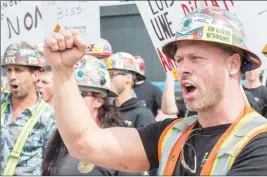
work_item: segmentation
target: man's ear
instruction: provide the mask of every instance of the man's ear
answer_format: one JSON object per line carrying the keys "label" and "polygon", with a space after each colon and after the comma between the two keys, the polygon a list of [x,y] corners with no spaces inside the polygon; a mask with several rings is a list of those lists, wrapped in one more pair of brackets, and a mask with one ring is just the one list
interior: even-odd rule
{"label": "man's ear", "polygon": [[33,74],[34,80],[34,82],[37,82],[40,71],[39,70],[35,70],[32,74]]}
{"label": "man's ear", "polygon": [[126,76],[125,74],[125,79],[126,85],[128,85],[132,83],[132,75],[131,74],[127,74]]}
{"label": "man's ear", "polygon": [[240,73],[241,65],[241,58],[239,54],[237,53],[234,54],[226,58],[226,62],[228,73],[229,71],[229,76],[233,76]]}

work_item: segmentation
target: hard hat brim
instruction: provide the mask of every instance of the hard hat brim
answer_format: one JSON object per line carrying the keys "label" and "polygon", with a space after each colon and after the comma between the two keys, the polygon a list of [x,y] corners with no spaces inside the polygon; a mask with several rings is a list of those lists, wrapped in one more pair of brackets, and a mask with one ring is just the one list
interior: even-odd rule
{"label": "hard hat brim", "polygon": [[98,52],[100,53],[92,52],[88,52],[87,55],[91,55],[95,57],[108,57],[112,55],[114,53],[110,52]]}
{"label": "hard hat brim", "polygon": [[143,75],[138,73],[136,73],[136,77],[137,81],[142,81],[146,79],[147,78]]}
{"label": "hard hat brim", "polygon": [[100,93],[106,92],[108,98],[109,97],[116,97],[119,95],[110,89],[96,87],[83,85],[78,85],[79,89],[84,91],[88,91]]}
{"label": "hard hat brim", "polygon": [[[207,40],[199,39],[185,39],[181,40],[178,40],[169,42],[165,44],[162,48],[162,52],[169,58],[173,60],[174,60],[174,56],[176,52],[179,42],[184,41],[200,41],[212,43],[216,43],[218,42],[205,41]],[[235,48],[243,51],[247,53],[250,60],[252,64],[252,68],[253,70],[258,68],[260,67],[262,63],[260,58],[254,53],[248,50],[249,49],[243,49],[245,48],[229,45],[228,46],[234,49]],[[219,43],[217,44],[221,44],[223,43]],[[222,45],[226,45],[228,44],[224,44]]]}
{"label": "hard hat brim", "polygon": [[7,65],[16,65],[23,66],[34,67],[41,68],[39,69],[43,68],[43,66],[31,64],[24,64],[18,63],[14,63],[2,64],[1,62],[1,67],[6,68]]}

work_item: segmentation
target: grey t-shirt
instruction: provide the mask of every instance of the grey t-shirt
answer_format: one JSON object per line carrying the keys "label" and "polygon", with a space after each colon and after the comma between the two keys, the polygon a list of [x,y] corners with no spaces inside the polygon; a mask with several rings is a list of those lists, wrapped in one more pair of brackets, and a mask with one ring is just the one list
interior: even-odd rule
{"label": "grey t-shirt", "polygon": [[132,173],[122,172],[105,168],[93,165],[93,164],[87,161],[81,161],[70,156],[70,154],[67,154],[63,160],[62,160],[60,165],[59,166],[57,173],[53,175],[60,176],[134,176],[141,175],[144,173]]}

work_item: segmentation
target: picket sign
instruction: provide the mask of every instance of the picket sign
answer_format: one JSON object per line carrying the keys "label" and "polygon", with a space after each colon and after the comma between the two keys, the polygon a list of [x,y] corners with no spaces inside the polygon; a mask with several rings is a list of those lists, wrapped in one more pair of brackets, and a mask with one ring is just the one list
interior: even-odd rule
{"label": "picket sign", "polygon": [[173,1],[162,0],[158,1],[154,0],[149,0],[145,1],[135,1],[138,8],[147,30],[149,34],[160,61],[163,67],[166,72],[172,71],[175,77],[177,78],[177,74],[175,69],[176,65],[173,61],[164,55],[162,51],[162,46],[170,41],[175,40],[175,34],[180,22],[181,22],[185,15],[200,7],[214,6],[222,8],[230,11],[237,15],[243,25],[247,40],[246,42],[249,49],[257,54],[261,59],[263,64],[262,69],[267,69],[267,61],[264,57],[261,51],[267,42],[267,25],[266,21],[267,17],[267,1],[245,1],[221,0],[223,1],[215,0],[208,0],[200,1],[196,0],[180,1]]}
{"label": "picket sign", "polygon": [[100,43],[100,10],[97,1],[1,1],[1,57],[4,53],[6,48],[11,44],[15,42],[22,41],[26,41],[34,45],[37,44],[43,43],[45,37],[51,35],[55,27],[58,23],[62,29],[75,29],[79,30],[81,35],[82,39],[89,43]]}

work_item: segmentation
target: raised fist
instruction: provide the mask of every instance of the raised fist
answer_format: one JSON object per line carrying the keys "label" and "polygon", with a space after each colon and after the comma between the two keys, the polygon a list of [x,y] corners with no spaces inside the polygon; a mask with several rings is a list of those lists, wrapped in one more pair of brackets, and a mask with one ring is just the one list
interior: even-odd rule
{"label": "raised fist", "polygon": [[55,33],[50,37],[47,37],[44,42],[44,55],[53,69],[60,70],[74,70],[74,66],[77,61],[78,61],[84,56],[86,48],[86,43],[83,42],[80,38],[80,36],[79,31],[73,31],[62,29],[59,32]]}

